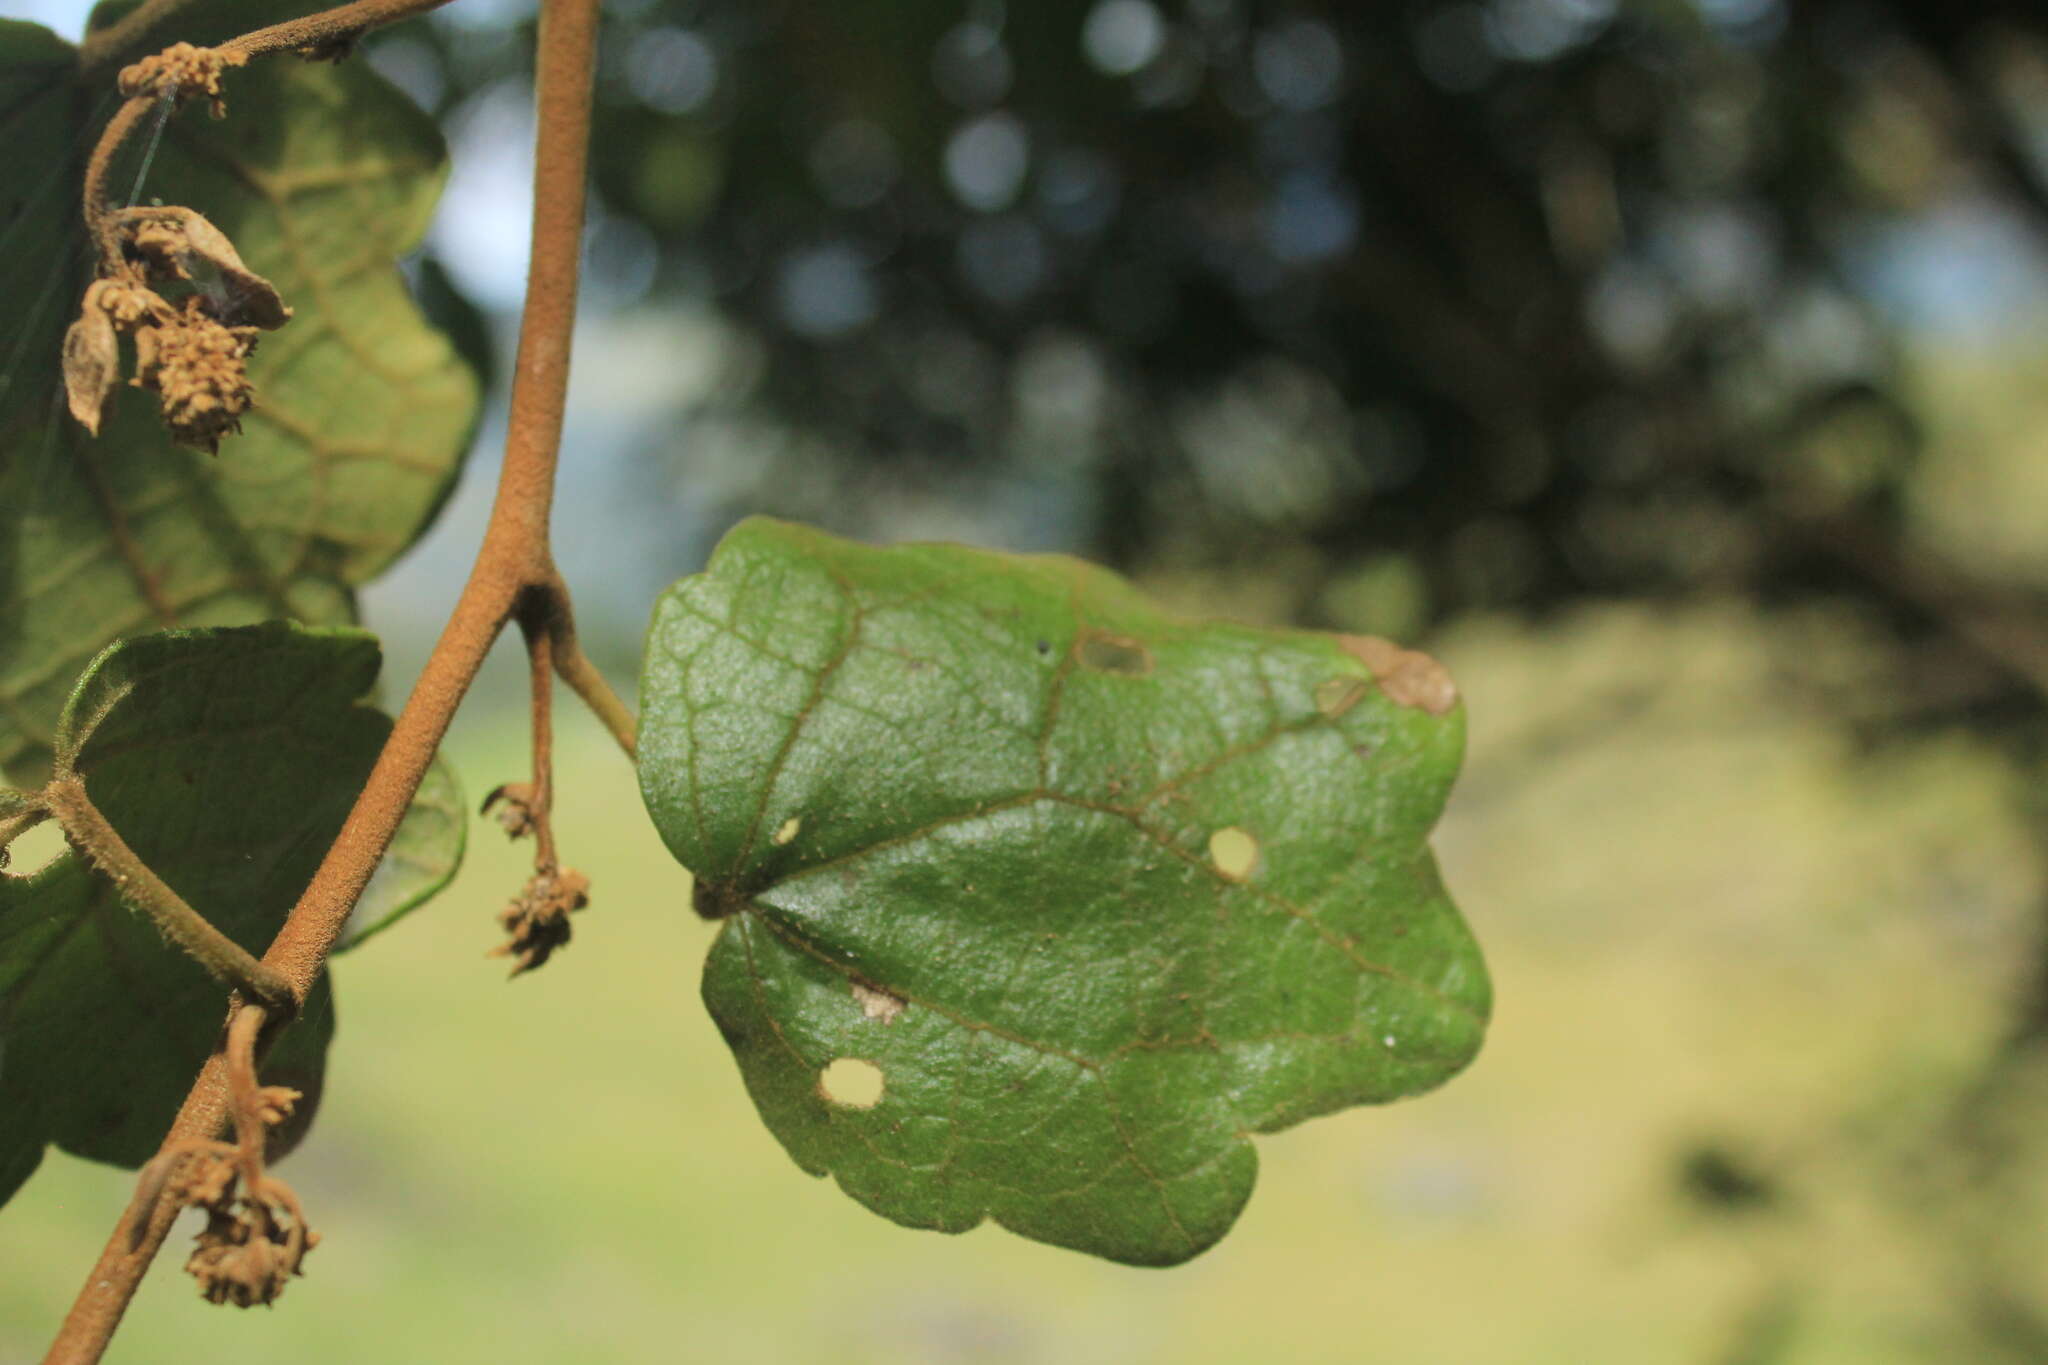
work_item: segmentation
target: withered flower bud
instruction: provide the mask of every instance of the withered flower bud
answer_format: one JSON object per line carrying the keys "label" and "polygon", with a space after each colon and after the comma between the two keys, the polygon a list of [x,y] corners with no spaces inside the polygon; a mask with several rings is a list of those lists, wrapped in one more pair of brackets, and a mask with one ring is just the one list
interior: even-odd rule
{"label": "withered flower bud", "polygon": [[216,454],[221,437],[240,430],[240,418],[253,401],[253,389],[247,378],[246,361],[259,335],[255,327],[231,327],[214,320],[197,298],[188,300],[184,311],[161,325],[137,331],[138,384],[158,391],[163,417],[175,441]]}
{"label": "withered flower bud", "polygon": [[123,210],[119,217],[133,249],[156,277],[200,282],[203,288],[218,283],[219,291],[213,294],[215,316],[228,325],[251,325],[268,330],[283,326],[292,314],[271,282],[247,267],[230,239],[201,214],[182,206],[153,206]]}
{"label": "withered flower bud", "polygon": [[199,94],[208,98],[213,117],[220,118],[226,115],[219,78],[225,69],[245,65],[249,57],[239,50],[202,48],[181,41],[125,67],[118,76],[118,87],[123,96],[173,96],[180,103]]}
{"label": "withered flower bud", "polygon": [[511,975],[515,976],[542,966],[554,951],[570,942],[572,933],[569,915],[587,906],[589,879],[572,869],[562,868],[554,872],[537,873],[519,896],[497,918],[509,936],[508,941],[492,950],[491,956],[511,956],[516,959]]}
{"label": "withered flower bud", "polygon": [[495,789],[484,799],[480,814],[491,814],[496,807],[495,817],[510,839],[518,839],[532,833],[534,829],[534,812],[535,792],[532,784],[521,782],[505,783]]}

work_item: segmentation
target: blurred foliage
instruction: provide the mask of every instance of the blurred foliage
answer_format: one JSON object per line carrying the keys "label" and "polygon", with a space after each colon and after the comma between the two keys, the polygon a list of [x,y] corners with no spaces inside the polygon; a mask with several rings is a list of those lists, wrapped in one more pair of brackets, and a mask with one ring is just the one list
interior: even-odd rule
{"label": "blurred foliage", "polygon": [[[856,530],[886,528],[892,508],[862,467],[1043,485],[1092,524],[1092,549],[1129,568],[1159,557],[1261,559],[1279,545],[1318,551],[1298,585],[1302,612],[1370,550],[1415,565],[1432,615],[1474,604],[1546,604],[1589,589],[1636,591],[1731,583],[1833,589],[1864,574],[1815,523],[1837,516],[1889,538],[1917,438],[1871,268],[1893,229],[1945,204],[1985,215],[2036,215],[2048,201],[2038,132],[2048,115],[2048,28],[2037,5],[1778,0],[1292,0],[1045,0],[893,0],[889,4],[635,0],[611,9],[603,62],[593,266],[627,290],[710,301],[760,349],[675,432],[670,477],[717,490],[724,446],[747,451],[734,502]],[[521,72],[530,32],[454,18],[387,38],[379,63],[455,117]]]}

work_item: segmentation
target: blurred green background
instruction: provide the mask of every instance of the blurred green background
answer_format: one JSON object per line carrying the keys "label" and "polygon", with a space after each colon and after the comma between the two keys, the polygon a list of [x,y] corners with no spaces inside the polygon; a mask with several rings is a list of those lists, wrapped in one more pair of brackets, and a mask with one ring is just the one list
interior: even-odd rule
{"label": "blurred green background", "polygon": [[[209,1311],[168,1262],[149,1280],[110,1358],[949,1362],[2016,1362],[2048,1360],[2048,919],[2041,782],[2048,751],[2048,29],[2037,5],[1769,0],[1253,1],[879,0],[861,5],[633,0],[608,11],[590,283],[564,472],[562,557],[597,651],[628,686],[647,606],[736,515],[774,510],[876,538],[935,537],[1094,554],[1189,611],[1401,635],[1449,663],[1471,711],[1471,759],[1437,838],[1449,884],[1485,944],[1500,1004],[1480,1062],[1436,1095],[1262,1139],[1260,1188],[1231,1238],[1171,1273],[1115,1268],[983,1230],[956,1240],[894,1228],[797,1171],[764,1131],[695,996],[709,931],[642,813],[630,770],[572,707],[563,713],[561,844],[595,887],[570,951],[511,986],[483,955],[526,855],[480,821],[457,889],[336,967],[341,1035],[316,1133],[287,1169],[326,1241],[276,1312]],[[521,272],[528,6],[467,0],[368,44],[365,56],[443,119],[457,160],[446,208],[414,278],[485,372],[500,371]],[[129,1176],[55,1155],[0,1218],[0,1362],[34,1359],[130,1190]],[[475,542],[492,475],[489,430],[439,528],[366,602],[400,682],[417,667]],[[446,749],[473,794],[524,772],[519,664],[501,656]]]}

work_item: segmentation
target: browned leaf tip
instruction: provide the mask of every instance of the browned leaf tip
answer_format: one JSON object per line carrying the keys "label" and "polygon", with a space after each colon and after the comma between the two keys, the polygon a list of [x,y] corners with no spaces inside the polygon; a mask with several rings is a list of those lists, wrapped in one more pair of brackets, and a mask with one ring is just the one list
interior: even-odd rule
{"label": "browned leaf tip", "polygon": [[1337,641],[1345,651],[1365,664],[1389,698],[1399,704],[1418,708],[1432,715],[1442,716],[1454,709],[1458,701],[1457,689],[1448,671],[1430,655],[1402,647],[1380,637],[1341,634]]}
{"label": "browned leaf tip", "polygon": [[203,48],[180,41],[121,70],[117,84],[122,95],[132,98],[139,96],[174,97],[179,103],[201,94],[209,100],[212,115],[217,119],[226,115],[219,78],[226,69],[245,65],[248,54],[232,49]]}
{"label": "browned leaf tip", "polygon": [[589,879],[572,869],[562,868],[552,872],[537,872],[520,895],[497,918],[508,934],[508,941],[491,950],[491,956],[512,956],[515,960],[511,977],[542,966],[554,951],[570,942],[572,932],[569,916],[588,904]]}

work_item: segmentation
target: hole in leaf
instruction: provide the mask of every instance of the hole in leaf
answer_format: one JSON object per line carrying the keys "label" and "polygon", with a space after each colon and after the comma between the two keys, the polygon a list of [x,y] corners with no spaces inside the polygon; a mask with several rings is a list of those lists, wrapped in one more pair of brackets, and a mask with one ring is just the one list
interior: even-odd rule
{"label": "hole in leaf", "polygon": [[1151,672],[1153,664],[1149,650],[1139,641],[1100,633],[1084,636],[1079,645],[1079,660],[1083,666],[1098,671],[1136,677],[1145,676]]}
{"label": "hole in leaf", "polygon": [[1318,685],[1314,693],[1315,705],[1320,713],[1331,720],[1341,717],[1360,701],[1370,689],[1368,682],[1360,677],[1332,677]]}
{"label": "hole in leaf", "polygon": [[8,874],[25,877],[33,875],[65,851],[68,846],[60,825],[54,820],[45,820],[14,839],[6,848],[6,870]]}
{"label": "hole in leaf", "polygon": [[819,1075],[819,1091],[827,1101],[837,1106],[862,1109],[872,1108],[881,1100],[884,1089],[884,1078],[880,1067],[871,1061],[855,1058],[839,1058],[828,1065]]}
{"label": "hole in leaf", "polygon": [[772,836],[772,843],[778,846],[785,846],[794,840],[801,828],[802,821],[800,817],[791,817],[782,823]]}
{"label": "hole in leaf", "polygon": [[1212,833],[1209,842],[1209,854],[1218,872],[1226,879],[1237,882],[1247,881],[1258,864],[1260,850],[1257,839],[1247,831],[1233,826],[1220,829]]}

